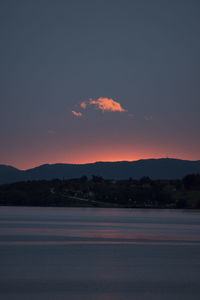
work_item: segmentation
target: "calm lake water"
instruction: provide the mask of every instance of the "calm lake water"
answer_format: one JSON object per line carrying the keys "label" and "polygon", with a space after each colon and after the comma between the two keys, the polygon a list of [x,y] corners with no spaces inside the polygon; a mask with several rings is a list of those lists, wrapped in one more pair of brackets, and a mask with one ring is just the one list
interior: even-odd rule
{"label": "calm lake water", "polygon": [[111,300],[127,300],[132,299],[136,300],[179,299],[200,299],[200,211],[192,211],[137,209],[109,209],[77,208],[35,208],[13,207],[0,207],[0,299],[5,300],[9,299],[22,300],[26,299],[58,300],[62,299]]}

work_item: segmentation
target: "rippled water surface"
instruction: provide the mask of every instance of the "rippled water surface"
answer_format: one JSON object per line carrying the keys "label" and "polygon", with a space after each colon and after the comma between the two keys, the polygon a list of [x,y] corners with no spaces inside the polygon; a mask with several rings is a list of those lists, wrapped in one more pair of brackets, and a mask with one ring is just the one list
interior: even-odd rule
{"label": "rippled water surface", "polygon": [[34,208],[12,207],[0,207],[0,299],[88,299],[117,300],[136,299],[200,299],[200,212],[198,211],[119,209],[65,208]]}

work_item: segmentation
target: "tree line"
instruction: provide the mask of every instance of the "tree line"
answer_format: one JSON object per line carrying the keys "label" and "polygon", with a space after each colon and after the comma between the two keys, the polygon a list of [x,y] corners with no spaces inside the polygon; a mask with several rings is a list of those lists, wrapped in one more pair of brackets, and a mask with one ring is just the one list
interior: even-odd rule
{"label": "tree line", "polygon": [[74,206],[119,207],[142,208],[185,208],[200,209],[200,174],[189,174],[181,180],[153,180],[148,177],[143,177],[139,180],[131,178],[127,180],[108,180],[98,176],[93,176],[89,180],[85,175],[80,178],[65,180],[56,179],[48,181],[44,180],[20,182],[9,184],[0,185],[0,205],[33,206]]}

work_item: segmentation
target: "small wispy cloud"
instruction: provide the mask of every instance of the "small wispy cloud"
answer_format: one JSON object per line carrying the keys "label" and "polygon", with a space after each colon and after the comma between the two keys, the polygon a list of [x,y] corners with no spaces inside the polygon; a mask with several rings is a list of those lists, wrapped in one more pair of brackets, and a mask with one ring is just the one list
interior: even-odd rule
{"label": "small wispy cloud", "polygon": [[83,110],[84,109],[87,107],[87,103],[88,102],[85,101],[81,102],[80,106]]}
{"label": "small wispy cloud", "polygon": [[94,105],[99,109],[103,111],[104,113],[104,111],[119,112],[123,112],[128,111],[124,109],[119,102],[116,101],[111,98],[107,98],[101,97],[96,100],[90,99],[89,100],[89,104]]}
{"label": "small wispy cloud", "polygon": [[[110,98],[104,97],[100,97],[96,99],[97,100],[91,98],[87,100],[82,102],[78,105],[73,106],[78,109],[82,109],[84,110],[89,106],[95,106],[95,108],[102,111],[103,112],[107,111],[110,112],[127,112],[127,110],[123,108],[119,102]],[[72,110],[72,114],[76,116],[76,117],[80,117],[84,115],[83,114],[82,112],[78,112],[74,110]]]}
{"label": "small wispy cloud", "polygon": [[82,113],[81,112],[77,112],[73,110],[72,109],[72,114],[77,117],[81,117],[82,115]]}
{"label": "small wispy cloud", "polygon": [[[123,107],[122,107],[121,103],[111,98],[105,97],[100,97],[96,99],[90,98],[87,100],[85,100],[78,104],[74,105],[74,109],[76,110],[72,110],[72,114],[76,117],[80,118],[80,117],[84,116],[87,107],[92,107],[103,112],[123,112],[128,113],[125,115],[131,119],[135,118],[135,114],[134,114]],[[148,122],[153,120],[153,116],[150,114],[148,114],[143,116],[143,120],[144,120]]]}

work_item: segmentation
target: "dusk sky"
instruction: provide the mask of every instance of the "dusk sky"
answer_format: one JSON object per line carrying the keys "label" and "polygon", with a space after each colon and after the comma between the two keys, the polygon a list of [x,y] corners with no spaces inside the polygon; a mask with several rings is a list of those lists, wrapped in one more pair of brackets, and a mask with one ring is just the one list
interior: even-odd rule
{"label": "dusk sky", "polygon": [[170,157],[193,160],[200,160],[200,28],[200,0],[50,0],[0,0],[0,163],[24,169],[47,163],[82,163],[100,161],[133,160],[144,158]]}

